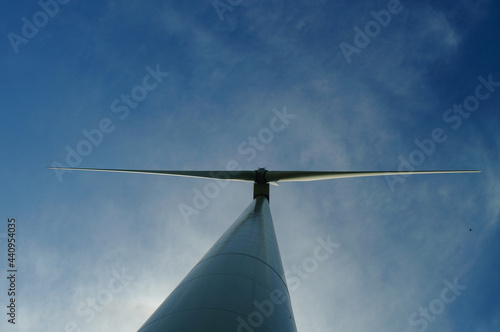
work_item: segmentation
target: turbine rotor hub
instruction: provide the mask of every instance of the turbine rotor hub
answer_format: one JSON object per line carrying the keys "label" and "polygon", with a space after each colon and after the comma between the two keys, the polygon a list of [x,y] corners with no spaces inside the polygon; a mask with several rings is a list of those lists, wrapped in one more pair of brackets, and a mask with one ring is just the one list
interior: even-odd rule
{"label": "turbine rotor hub", "polygon": [[265,177],[265,175],[267,171],[265,168],[259,168],[254,172],[256,172],[256,176],[254,184],[254,193],[253,195],[254,199],[258,196],[263,196],[267,198],[269,201],[269,184]]}
{"label": "turbine rotor hub", "polygon": [[268,171],[264,168],[259,168],[254,172],[256,172],[256,176],[255,183],[264,184],[268,183],[268,182],[265,178],[265,173]]}

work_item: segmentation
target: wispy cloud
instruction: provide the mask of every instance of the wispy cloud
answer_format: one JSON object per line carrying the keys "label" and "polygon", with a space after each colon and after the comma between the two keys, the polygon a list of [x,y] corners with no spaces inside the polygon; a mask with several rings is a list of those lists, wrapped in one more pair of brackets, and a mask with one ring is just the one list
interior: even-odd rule
{"label": "wispy cloud", "polygon": [[[220,20],[211,1],[196,4],[167,2],[81,2],[65,5],[31,41],[14,54],[8,39],[4,39],[2,91],[4,110],[2,118],[4,162],[2,166],[3,211],[19,220],[20,304],[19,331],[62,331],[73,321],[82,331],[137,330],[247,205],[252,197],[252,184],[231,183],[188,225],[176,207],[193,199],[193,188],[203,188],[208,181],[155,176],[73,173],[61,183],[44,166],[64,158],[65,146],[77,147],[84,134],[105,118],[116,116],[109,107],[116,98],[142,84],[146,66],[160,65],[161,70],[169,73],[168,82],[161,84],[92,152],[79,166],[160,169],[224,169],[226,161],[239,157],[238,146],[268,127],[274,109],[286,108],[296,117],[251,160],[237,159],[243,168],[334,170],[397,169],[400,155],[407,156],[434,128],[443,126],[443,113],[475,91],[478,75],[500,77],[496,58],[497,4],[491,1],[462,1],[444,4],[412,1],[399,14],[348,64],[338,46],[342,41],[353,42],[354,26],[363,27],[373,18],[371,12],[388,8],[389,0],[374,2],[242,2]],[[285,270],[311,261],[318,239],[328,237],[341,245],[304,280],[291,296],[298,330],[324,331],[339,330],[413,331],[408,318],[440,297],[447,281],[457,279],[468,288],[429,323],[428,330],[462,331],[498,329],[496,289],[489,276],[498,274],[495,265],[500,196],[497,187],[499,97],[494,93],[456,130],[447,131],[448,138],[418,168],[478,168],[484,173],[469,175],[410,176],[392,193],[383,177],[304,183],[285,183],[271,189],[271,207]],[[5,17],[3,31],[18,31],[21,17],[37,10],[37,5],[8,4],[17,19]],[[119,292],[114,279],[124,269],[133,279]],[[100,297],[97,308],[88,307],[87,300]],[[93,310],[95,316],[79,314],[78,309]],[[10,329],[2,319],[0,329]]]}

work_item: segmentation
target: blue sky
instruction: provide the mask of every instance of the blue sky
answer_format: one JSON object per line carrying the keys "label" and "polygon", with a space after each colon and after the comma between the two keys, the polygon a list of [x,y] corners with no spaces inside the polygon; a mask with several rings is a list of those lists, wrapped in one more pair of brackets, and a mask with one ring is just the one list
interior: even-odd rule
{"label": "blue sky", "polygon": [[[212,1],[186,2],[160,1],[41,1],[5,2],[0,12],[3,41],[0,45],[2,187],[0,204],[3,222],[0,231],[2,271],[6,271],[6,219],[17,218],[18,312],[16,327],[9,325],[3,312],[0,327],[1,331],[136,331],[250,202],[253,185],[244,183],[214,185],[213,181],[129,174],[59,173],[44,168],[55,164],[83,167],[199,170],[227,168],[228,163],[244,169],[307,170],[480,169],[480,174],[348,179],[306,183],[287,183],[271,188],[271,209],[289,283],[297,326],[300,331],[500,331],[500,288],[498,284],[500,190],[499,171],[500,47],[498,41],[500,6],[494,1],[314,1],[217,1],[218,11]],[[325,261],[315,260],[314,251],[323,240],[337,245]],[[8,299],[6,279],[2,277],[0,297],[4,313]],[[195,207],[197,191],[211,196]],[[197,212],[186,215],[181,208],[188,206]]]}

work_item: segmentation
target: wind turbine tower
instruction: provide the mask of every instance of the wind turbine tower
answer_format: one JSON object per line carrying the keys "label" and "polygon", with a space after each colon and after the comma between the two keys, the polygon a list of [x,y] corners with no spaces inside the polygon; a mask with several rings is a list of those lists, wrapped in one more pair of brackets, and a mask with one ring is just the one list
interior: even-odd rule
{"label": "wind turbine tower", "polygon": [[476,171],[359,172],[280,171],[268,171],[263,168],[252,171],[171,171],[77,168],[57,168],[60,169],[153,174],[254,182],[253,200],[239,217],[215,243],[142,326],[138,332],[297,332],[288,288],[286,282],[272,218],[269,205],[269,184],[281,182],[310,181],[354,177],[413,174],[470,173]]}

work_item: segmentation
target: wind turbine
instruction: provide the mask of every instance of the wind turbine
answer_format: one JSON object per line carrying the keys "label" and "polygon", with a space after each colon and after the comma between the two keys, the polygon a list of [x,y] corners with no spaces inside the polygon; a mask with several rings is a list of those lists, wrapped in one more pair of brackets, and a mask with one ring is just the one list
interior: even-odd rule
{"label": "wind turbine", "polygon": [[311,181],[355,177],[381,176],[415,174],[469,173],[480,172],[473,170],[419,171],[348,171],[343,172],[327,171],[269,171],[264,168],[259,168],[254,171],[193,171],[142,170],[81,168],[65,168],[49,167],[53,169],[152,174],[254,182],[253,200],[243,212],[141,327],[138,332],[224,332],[228,331],[245,332],[293,332],[297,331],[274,228],[269,206],[269,185],[281,182]]}

